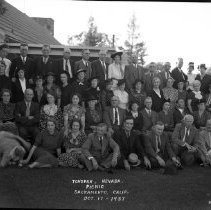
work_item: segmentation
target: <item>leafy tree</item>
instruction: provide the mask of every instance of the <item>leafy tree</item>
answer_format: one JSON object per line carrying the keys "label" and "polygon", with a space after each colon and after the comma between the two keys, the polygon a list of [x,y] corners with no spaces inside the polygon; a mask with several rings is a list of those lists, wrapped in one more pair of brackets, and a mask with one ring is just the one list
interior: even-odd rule
{"label": "leafy tree", "polygon": [[108,47],[112,47],[113,44],[111,39],[108,34],[98,32],[98,29],[95,23],[94,17],[91,16],[89,19],[88,24],[88,29],[87,33],[86,31],[81,32],[80,34],[69,37],[68,42],[68,44],[72,45],[81,46],[91,46]]}
{"label": "leafy tree", "polygon": [[144,62],[145,64],[144,58],[147,54],[146,53],[145,43],[142,41],[140,41],[140,33],[138,33],[139,26],[138,26],[136,22],[137,20],[135,15],[133,14],[132,18],[131,18],[129,23],[128,26],[128,40],[125,40],[124,45],[124,47],[120,46],[119,49],[122,50],[127,53],[128,57],[130,58],[133,53],[134,55],[134,53],[138,55],[139,64],[144,65]]}

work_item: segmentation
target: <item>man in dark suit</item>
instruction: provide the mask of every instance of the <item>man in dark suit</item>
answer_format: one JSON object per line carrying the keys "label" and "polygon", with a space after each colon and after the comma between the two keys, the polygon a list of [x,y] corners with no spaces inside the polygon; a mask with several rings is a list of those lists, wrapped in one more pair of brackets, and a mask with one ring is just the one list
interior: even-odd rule
{"label": "man in dark suit", "polygon": [[72,82],[73,76],[74,65],[73,61],[70,58],[71,54],[71,50],[68,48],[64,48],[63,57],[64,58],[61,58],[57,60],[56,59],[58,73],[60,74],[64,71],[68,73],[69,77],[69,78]]}
{"label": "man in dark suit", "polygon": [[197,144],[198,146],[199,133],[198,131],[193,124],[194,119],[192,115],[185,115],[183,120],[182,122],[177,124],[172,135],[172,143],[175,154],[182,160],[180,161],[186,165],[190,165],[193,164],[198,157]]}
{"label": "man in dark suit", "polygon": [[151,132],[146,135],[144,139],[144,143],[146,152],[150,160],[152,168],[157,168],[164,167],[162,168],[168,167],[173,164],[177,166],[180,166],[180,162],[176,157],[171,147],[171,145],[166,134],[162,131],[164,130],[164,126],[163,122],[159,121],[157,121]]}
{"label": "man in dark suit", "polygon": [[106,61],[106,57],[107,53],[106,50],[100,50],[99,55],[99,59],[92,62],[91,65],[92,70],[91,75],[91,77],[96,77],[98,78],[100,82],[99,83],[100,89],[104,89],[105,87],[105,81],[107,80],[108,76],[108,66],[105,61]]}
{"label": "man in dark suit", "polygon": [[12,61],[9,74],[10,79],[14,82],[15,82],[17,75],[18,70],[23,69],[24,69],[25,73],[25,77],[27,81],[28,80],[30,84],[33,84],[34,73],[35,69],[35,64],[33,59],[29,57],[28,56],[28,45],[26,44],[21,44],[20,47],[20,55],[14,59]]}
{"label": "man in dark suit", "polygon": [[91,62],[89,60],[90,55],[90,51],[87,49],[83,49],[82,52],[82,59],[78,61],[75,62],[74,71],[74,75],[76,75],[77,71],[80,69],[82,69],[86,71],[85,74],[86,72],[86,82],[90,77],[91,79],[91,71],[92,73]]}
{"label": "man in dark suit", "polygon": [[107,125],[103,123],[101,123],[97,125],[96,132],[94,133],[89,134],[87,141],[82,145],[82,151],[84,155],[87,160],[85,160],[86,165],[89,171],[95,170],[99,169],[99,170],[103,171],[112,167],[116,167],[119,156],[120,158],[120,153],[118,144],[111,138],[106,134],[107,130]]}
{"label": "man in dark suit", "polygon": [[[34,94],[32,89],[26,89],[25,93],[25,97],[23,101],[19,102],[16,104],[15,113],[15,120],[19,130],[19,134],[24,140],[29,139],[33,145],[33,143],[34,141],[39,132],[39,119],[40,115],[39,104],[32,101]],[[30,136],[30,140],[29,138]]]}
{"label": "man in dark suit", "polygon": [[53,72],[56,77],[57,82],[59,78],[59,74],[56,67],[55,62],[50,56],[50,54],[51,50],[50,45],[44,45],[43,44],[42,51],[43,56],[39,57],[35,60],[35,76],[40,75],[44,77],[46,76],[48,72]]}
{"label": "man in dark suit", "polygon": [[133,86],[136,80],[141,80],[143,83],[145,79],[144,76],[143,69],[138,64],[138,58],[136,54],[133,54],[131,57],[131,62],[133,62],[129,65],[126,65],[125,67],[125,71],[124,75],[126,83],[126,90],[129,92],[127,93],[131,93]]}
{"label": "man in dark suit", "polygon": [[122,125],[123,122],[125,117],[125,110],[122,109],[118,107],[119,101],[119,97],[117,96],[113,96],[111,99],[111,106],[106,108],[103,114],[103,121],[107,124],[108,128],[108,131],[109,135],[113,135],[113,133],[119,130]]}
{"label": "man in dark suit", "polygon": [[171,63],[169,62],[165,62],[164,66],[163,67],[164,70],[159,73],[159,76],[161,80],[160,88],[163,89],[165,87],[166,87],[167,80],[170,76],[171,78],[171,73],[170,71],[171,67]]}
{"label": "man in dark suit", "polygon": [[131,153],[133,153],[137,154],[139,158],[143,161],[145,166],[151,168],[151,166],[150,162],[145,153],[142,143],[143,143],[142,140],[143,136],[138,135],[136,131],[134,130],[132,130],[134,123],[134,119],[131,117],[127,117],[124,119],[124,123],[122,128],[118,131],[114,133],[113,138],[117,143],[119,145],[120,149],[121,158],[119,162],[120,167],[124,167],[125,169],[129,171],[131,169],[131,165],[129,163],[128,158]]}
{"label": "man in dark suit", "polygon": [[144,79],[144,89],[148,96],[149,92],[150,94],[153,88],[153,78],[155,77],[159,77],[159,73],[156,70],[156,64],[155,62],[151,62],[149,65],[149,71],[145,74]]}
{"label": "man in dark suit", "polygon": [[140,112],[143,120],[143,123],[142,132],[146,133],[146,132],[150,131],[153,125],[155,125],[156,122],[158,117],[156,112],[152,110],[151,109],[152,105],[152,101],[151,97],[147,97],[144,102],[145,106],[145,108]]}
{"label": "man in dark suit", "polygon": [[178,58],[178,63],[177,67],[172,70],[171,75],[175,81],[174,82],[173,87],[177,89],[177,86],[178,82],[183,81],[187,86],[187,82],[188,78],[187,75],[183,72],[181,68],[182,68],[183,64],[183,60],[182,58]]}

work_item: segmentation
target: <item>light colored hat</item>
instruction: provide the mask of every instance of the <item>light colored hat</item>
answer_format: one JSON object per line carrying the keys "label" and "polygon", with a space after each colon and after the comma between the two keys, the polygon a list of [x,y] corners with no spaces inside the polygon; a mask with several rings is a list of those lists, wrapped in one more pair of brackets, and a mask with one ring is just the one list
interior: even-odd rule
{"label": "light colored hat", "polygon": [[138,156],[134,153],[130,153],[128,157],[128,160],[131,166],[136,167],[140,165],[141,163],[140,159],[138,159]]}
{"label": "light colored hat", "polygon": [[70,48],[66,47],[64,49],[65,54],[67,51],[67,53],[71,53],[71,52]]}

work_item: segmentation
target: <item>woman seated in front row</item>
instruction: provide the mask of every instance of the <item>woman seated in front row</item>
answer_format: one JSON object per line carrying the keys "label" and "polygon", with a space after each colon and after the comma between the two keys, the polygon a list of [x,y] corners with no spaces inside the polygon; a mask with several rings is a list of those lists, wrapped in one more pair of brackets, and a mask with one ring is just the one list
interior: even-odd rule
{"label": "woman seated in front row", "polygon": [[69,167],[74,167],[83,168],[83,166],[81,163],[83,156],[81,152],[81,147],[86,140],[86,134],[81,129],[81,124],[80,120],[76,119],[74,119],[71,124],[69,129],[68,130],[68,136],[64,138],[64,142],[63,145],[65,149],[65,153],[60,154],[58,158],[59,164],[60,166]]}
{"label": "woman seated in front row", "polygon": [[28,164],[32,158],[32,163],[29,164],[30,169],[31,168],[54,167],[58,166],[58,162],[57,158],[61,153],[61,146],[63,142],[63,133],[59,132],[55,129],[56,125],[54,124],[56,124],[54,119],[49,119],[47,122],[47,130],[43,130],[37,137],[35,141],[35,142],[31,148],[27,158],[25,160],[21,161],[20,160],[20,164]]}

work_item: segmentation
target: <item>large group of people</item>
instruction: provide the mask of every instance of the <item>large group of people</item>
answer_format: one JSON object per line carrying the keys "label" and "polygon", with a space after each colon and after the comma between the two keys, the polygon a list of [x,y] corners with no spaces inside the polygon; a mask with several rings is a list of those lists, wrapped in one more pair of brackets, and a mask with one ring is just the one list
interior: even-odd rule
{"label": "large group of people", "polygon": [[83,169],[113,172],[112,168],[122,168],[128,171],[135,167],[140,167],[148,169],[165,169],[169,174],[190,165],[197,164],[204,166],[211,166],[211,75],[205,64],[200,64],[198,68],[200,73],[196,75],[192,73],[194,69],[194,63],[190,61],[187,75],[182,69],[184,60],[180,57],[176,66],[172,71],[170,62],[166,62],[163,67],[158,69],[155,62],[151,62],[146,69],[138,64],[138,56],[134,53],[128,60],[128,64],[124,65],[121,60],[122,52],[116,52],[111,55],[111,63],[107,62],[107,52],[103,48],[99,53],[99,59],[89,62],[90,52],[87,48],[82,50],[82,58],[74,63],[71,59],[71,52],[70,48],[64,48],[63,58],[53,59],[51,55],[51,49],[49,45],[42,45],[42,56],[33,59],[28,56],[28,44],[20,44],[20,54],[11,61],[7,58],[8,50],[7,44],[1,44],[0,49],[0,90],[1,94],[0,109],[0,166],[4,167],[15,164],[21,167],[39,168],[44,167],[71,167]]}

